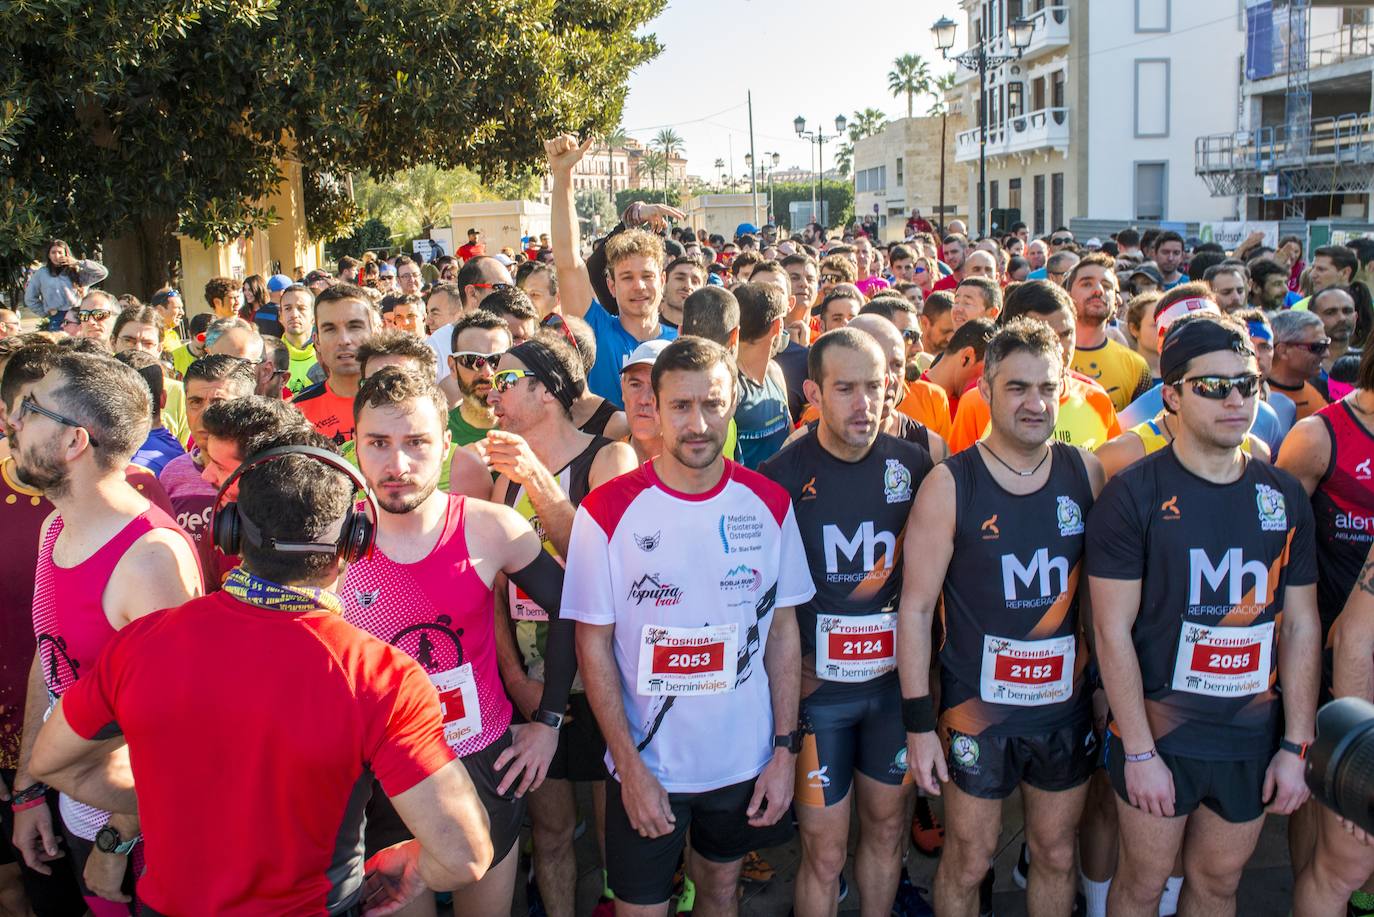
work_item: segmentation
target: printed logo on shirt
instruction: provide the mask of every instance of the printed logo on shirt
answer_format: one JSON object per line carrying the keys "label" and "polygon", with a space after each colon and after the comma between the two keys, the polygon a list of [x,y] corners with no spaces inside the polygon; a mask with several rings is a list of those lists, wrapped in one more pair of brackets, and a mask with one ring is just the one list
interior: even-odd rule
{"label": "printed logo on shirt", "polygon": [[729,513],[719,516],[718,531],[724,551],[727,555],[761,549],[764,535],[764,525],[754,513]]}
{"label": "printed logo on shirt", "polygon": [[[1008,608],[1034,608],[1049,604],[1068,589],[1070,568],[1067,558],[1061,556],[1051,557],[1047,549],[1041,548],[1033,554],[1028,564],[1023,565],[1014,554],[1004,554],[1001,559],[1005,601]],[[1033,584],[1038,585],[1038,593],[1025,598],[1018,597],[1017,582],[1028,589],[1032,589]],[[1058,589],[1051,581],[1051,573],[1058,573]]]}
{"label": "printed logo on shirt", "polygon": [[762,576],[759,570],[751,568],[746,565],[739,565],[727,572],[724,578],[720,580],[719,587],[722,592],[732,592],[741,591],[758,592],[762,586]]}
{"label": "printed logo on shirt", "polygon": [[[1258,614],[1268,600],[1269,586],[1269,570],[1261,560],[1245,561],[1241,548],[1228,549],[1218,564],[1213,564],[1205,550],[1194,548],[1189,551],[1190,570],[1189,583],[1189,598],[1190,612],[1197,614],[1209,614],[1222,617],[1230,614],[1243,604],[1247,594],[1245,586],[1247,577],[1253,585],[1253,602],[1245,609]],[[1203,582],[1208,586],[1210,604],[1203,604]]]}
{"label": "printed logo on shirt", "polygon": [[980,528],[983,533],[983,540],[994,540],[1000,538],[1000,529],[997,523],[998,519],[998,514],[994,514],[983,522]]}
{"label": "printed logo on shirt", "polygon": [[1083,518],[1080,507],[1070,496],[1057,496],[1057,521],[1061,537],[1068,537],[1082,534],[1084,530]]}
{"label": "printed logo on shirt", "polygon": [[1176,495],[1161,503],[1160,510],[1166,520],[1176,520],[1181,518],[1181,512],[1178,507],[1178,498]]}
{"label": "printed logo on shirt", "polygon": [[911,475],[909,471],[898,459],[887,459],[883,478],[885,499],[888,504],[907,502],[911,500]]}
{"label": "printed logo on shirt", "polygon": [[955,763],[964,768],[970,768],[976,765],[980,755],[980,751],[977,741],[970,736],[959,734],[954,737],[950,746],[951,757]]}
{"label": "printed logo on shirt", "polygon": [[380,597],[380,589],[369,591],[355,590],[355,598],[358,605],[364,608],[368,607],[375,603]]}
{"label": "printed logo on shirt", "polygon": [[1367,458],[1355,466],[1356,480],[1370,480],[1374,475],[1371,471],[1371,459]]}
{"label": "printed logo on shirt", "polygon": [[656,607],[662,607],[678,605],[681,601],[683,590],[671,584],[661,583],[655,574],[646,574],[632,584],[629,591],[628,598],[635,601],[636,606],[641,605],[646,601],[650,601]]}
{"label": "printed logo on shirt", "polygon": [[1335,526],[1337,531],[1334,537],[1339,540],[1366,543],[1374,532],[1374,516],[1341,511],[1335,515]]}
{"label": "printed logo on shirt", "polygon": [[1256,500],[1261,531],[1283,531],[1287,529],[1286,506],[1283,494],[1276,489],[1264,484],[1256,484]]}
{"label": "printed logo on shirt", "polygon": [[[823,528],[823,541],[826,560],[827,582],[857,582],[866,578],[867,574],[875,569],[880,548],[886,565],[891,566],[896,562],[896,538],[892,532],[876,530],[872,521],[864,521],[852,536],[848,536],[835,524],[826,524]],[[839,556],[841,552],[849,563],[853,563],[862,550],[862,571],[840,574],[839,569]]]}
{"label": "printed logo on shirt", "polygon": [[803,501],[810,500],[817,499],[816,479],[814,476],[804,484],[801,490],[801,498]]}
{"label": "printed logo on shirt", "polygon": [[661,529],[648,536],[642,536],[637,533],[632,533],[634,541],[638,548],[646,552],[652,552],[658,547],[661,541]]}

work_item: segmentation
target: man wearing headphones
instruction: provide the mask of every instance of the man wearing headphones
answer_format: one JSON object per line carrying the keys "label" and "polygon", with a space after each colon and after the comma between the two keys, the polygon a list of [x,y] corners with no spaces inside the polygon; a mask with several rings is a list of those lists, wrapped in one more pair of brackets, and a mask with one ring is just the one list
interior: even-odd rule
{"label": "man wearing headphones", "polygon": [[[143,618],[115,634],[93,668],[68,690],[39,734],[32,756],[31,772],[86,803],[142,817],[147,869],[137,888],[144,913],[219,913],[233,909],[350,914],[385,905],[399,906],[427,889],[451,889],[480,880],[492,857],[484,813],[466,773],[442,738],[440,705],[422,669],[403,653],[345,623],[336,588],[343,563],[366,555],[376,532],[372,519],[352,505],[364,482],[317,434],[305,433],[309,445],[287,445],[251,457],[222,486],[213,525],[219,549],[243,558],[219,592]],[[364,865],[361,838],[365,804],[374,776],[416,839],[381,851]],[[222,502],[237,483],[238,502]]]}
{"label": "man wearing headphones", "polygon": [[[489,818],[494,864],[486,878],[453,897],[454,914],[495,914],[509,911],[519,857],[515,849],[524,815],[524,793],[541,785],[555,751],[576,663],[573,624],[557,620],[564,572],[526,519],[509,506],[442,492],[436,488],[449,442],[446,398],[428,375],[386,366],[364,381],[354,402],[357,461],[379,504],[377,550],[348,567],[342,593],[346,620],[413,656],[431,677],[443,709],[443,737],[462,760]],[[493,586],[501,572],[549,616],[543,695],[529,725],[511,727],[512,708],[499,675],[496,647]],[[368,814],[366,842],[370,851],[406,839],[411,829],[375,793]],[[424,898],[406,914],[433,914],[433,898]]]}

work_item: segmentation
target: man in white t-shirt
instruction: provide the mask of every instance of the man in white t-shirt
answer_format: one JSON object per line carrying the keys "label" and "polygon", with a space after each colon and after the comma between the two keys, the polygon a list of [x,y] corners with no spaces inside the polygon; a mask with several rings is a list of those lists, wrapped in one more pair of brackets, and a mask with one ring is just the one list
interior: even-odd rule
{"label": "man in white t-shirt", "polygon": [[741,861],[747,852],[778,843],[790,833],[789,807],[800,737],[796,727],[800,690],[800,647],[794,608],[810,599],[815,591],[789,496],[780,486],[722,457],[723,441],[737,399],[735,366],[727,351],[715,342],[688,336],[669,345],[655,361],[652,377],[663,434],[662,455],[589,493],[577,511],[569,546],[562,615],[577,622],[579,659],[586,693],[608,746],[606,845],[609,879],[621,917],[665,915],[680,854],[690,830],[697,906],[709,913],[734,914]]}

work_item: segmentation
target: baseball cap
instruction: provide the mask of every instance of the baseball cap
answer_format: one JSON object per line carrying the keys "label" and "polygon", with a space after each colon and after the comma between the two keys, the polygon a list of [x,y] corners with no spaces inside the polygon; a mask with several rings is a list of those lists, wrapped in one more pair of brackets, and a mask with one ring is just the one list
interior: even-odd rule
{"label": "baseball cap", "polygon": [[738,225],[735,231],[735,236],[738,237],[747,234],[758,235],[758,229],[752,223],[746,222]]}
{"label": "baseball cap", "polygon": [[379,276],[395,276],[396,272],[394,267],[389,263],[384,261],[379,264],[378,270]]}
{"label": "baseball cap", "polygon": [[661,352],[669,346],[672,342],[666,339],[656,339],[640,343],[634,350],[625,364],[621,369],[622,374],[628,369],[634,366],[645,365],[652,366]]}
{"label": "baseball cap", "polygon": [[1128,277],[1128,281],[1138,275],[1143,275],[1150,279],[1159,287],[1163,287],[1164,281],[1161,273],[1153,262],[1144,262],[1129,273]]}
{"label": "baseball cap", "polygon": [[497,260],[504,266],[509,267],[514,263],[512,259],[502,252],[499,252],[493,256]]}
{"label": "baseball cap", "polygon": [[1086,240],[1085,246],[1090,249],[1100,249],[1102,245],[1101,238],[1093,237]]}
{"label": "baseball cap", "polygon": [[305,279],[305,284],[312,284],[321,281],[328,281],[333,279],[327,271],[320,269],[315,269],[308,273]]}
{"label": "baseball cap", "polygon": [[292,284],[293,280],[285,274],[274,274],[268,280],[266,285],[269,292],[280,292],[284,290]]}

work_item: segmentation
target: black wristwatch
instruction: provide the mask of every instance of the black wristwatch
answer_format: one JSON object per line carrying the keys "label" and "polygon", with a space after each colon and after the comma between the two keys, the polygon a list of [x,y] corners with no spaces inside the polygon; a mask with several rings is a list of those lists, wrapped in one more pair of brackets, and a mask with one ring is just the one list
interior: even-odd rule
{"label": "black wristwatch", "polygon": [[550,727],[555,730],[559,730],[564,720],[564,715],[541,709],[536,709],[531,718],[532,722],[539,723]]}
{"label": "black wristwatch", "polygon": [[109,854],[128,855],[134,848],[141,838],[141,833],[127,841],[123,840],[118,830],[107,823],[97,833],[95,840],[95,846],[101,852]]}
{"label": "black wristwatch", "polygon": [[775,735],[773,739],[773,747],[785,749],[792,754],[800,754],[802,743],[802,739],[800,730],[794,730],[786,734]]}

